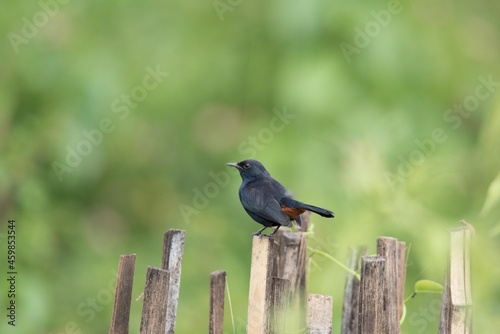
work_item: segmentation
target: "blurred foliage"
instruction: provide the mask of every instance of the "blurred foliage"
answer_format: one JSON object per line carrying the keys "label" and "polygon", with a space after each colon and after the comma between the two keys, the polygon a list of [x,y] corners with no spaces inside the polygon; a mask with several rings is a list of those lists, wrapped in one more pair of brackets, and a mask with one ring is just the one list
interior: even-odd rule
{"label": "blurred foliage", "polygon": [[[223,163],[253,157],[261,160],[278,180],[294,191],[299,199],[336,211],[334,221],[313,217],[323,251],[343,260],[350,245],[368,244],[374,252],[376,236],[393,236],[412,245],[408,266],[407,291],[421,278],[442,283],[446,266],[447,230],[464,218],[477,229],[472,264],[475,332],[490,333],[500,326],[500,270],[495,266],[500,249],[498,178],[500,162],[500,86],[499,1],[409,1],[393,2],[271,1],[159,2],[43,0],[39,2],[5,2],[0,13],[0,30],[3,37],[0,49],[0,170],[1,254],[5,254],[6,219],[17,219],[18,265],[18,322],[15,328],[8,326],[2,312],[1,333],[107,333],[111,316],[115,274],[120,253],[137,253],[134,297],[141,293],[147,265],[160,265],[163,232],[170,228],[187,229],[177,327],[179,333],[206,333],[208,318],[209,272],[227,269],[238,334],[245,328],[251,234],[259,228],[242,210],[236,193],[241,180]],[[334,331],[338,334],[345,273],[330,262],[318,258],[319,267],[310,272],[308,287],[310,292],[334,295]],[[440,296],[421,295],[408,302],[403,333],[437,333]],[[138,332],[142,302],[132,302],[131,332]],[[168,72],[153,89],[152,71]],[[230,318],[226,312],[226,333],[233,333]],[[0,302],[3,309],[7,302],[2,283]]]}

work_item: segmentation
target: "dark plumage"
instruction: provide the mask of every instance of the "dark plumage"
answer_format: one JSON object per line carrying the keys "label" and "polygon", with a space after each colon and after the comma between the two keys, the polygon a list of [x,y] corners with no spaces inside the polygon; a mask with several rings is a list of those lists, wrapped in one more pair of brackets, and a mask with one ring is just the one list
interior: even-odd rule
{"label": "dark plumage", "polygon": [[264,166],[258,160],[249,159],[236,163],[227,163],[227,165],[237,168],[242,178],[242,183],[239,189],[239,197],[243,207],[250,216],[256,221],[264,226],[253,235],[260,235],[264,229],[275,226],[277,227],[271,235],[277,232],[280,226],[289,226],[294,219],[301,226],[300,214],[307,210],[328,218],[333,218],[335,214],[331,211],[307,204],[301,202],[293,199],[291,195],[284,186],[274,179],[271,176]]}

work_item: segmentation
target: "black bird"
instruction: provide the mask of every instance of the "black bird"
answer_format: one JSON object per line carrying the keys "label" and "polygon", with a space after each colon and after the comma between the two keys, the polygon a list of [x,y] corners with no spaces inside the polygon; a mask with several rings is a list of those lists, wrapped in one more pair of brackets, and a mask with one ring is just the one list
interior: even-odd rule
{"label": "black bird", "polygon": [[260,162],[252,159],[248,159],[237,163],[227,163],[226,165],[237,168],[242,178],[242,183],[239,189],[239,197],[242,205],[251,218],[264,226],[252,235],[260,235],[265,228],[276,226],[276,228],[272,235],[282,226],[289,226],[294,219],[300,226],[301,222],[300,215],[307,210],[328,218],[333,218],[335,214],[331,211],[303,203],[293,199],[291,195],[284,186],[274,179]]}

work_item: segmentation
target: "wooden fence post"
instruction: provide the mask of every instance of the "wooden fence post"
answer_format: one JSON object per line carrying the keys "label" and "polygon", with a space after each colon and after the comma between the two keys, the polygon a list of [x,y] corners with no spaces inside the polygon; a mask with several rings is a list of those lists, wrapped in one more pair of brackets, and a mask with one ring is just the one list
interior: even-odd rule
{"label": "wooden fence post", "polygon": [[332,308],[333,302],[331,296],[327,296],[314,294],[308,294],[307,306],[306,334],[328,334],[332,333]]}
{"label": "wooden fence post", "polygon": [[253,236],[252,243],[252,253],[249,288],[249,299],[247,323],[247,334],[262,334],[268,333],[269,320],[268,316],[270,311],[272,298],[271,276],[273,268],[273,238],[265,236]]}
{"label": "wooden fence post", "polygon": [[223,334],[224,305],[226,281],[226,272],[221,270],[219,271],[215,271],[210,274],[210,306],[209,329],[209,334]]}
{"label": "wooden fence post", "polygon": [[[348,274],[346,275],[342,313],[341,334],[357,334],[358,332],[359,295],[360,286],[360,282],[353,274]],[[361,257],[367,255],[367,246],[362,246],[360,247],[350,247],[347,262],[347,267],[354,271],[360,271]]]}
{"label": "wooden fence post", "polygon": [[406,272],[406,243],[402,241],[397,241],[397,277],[398,275],[397,287],[398,301],[397,299],[398,313],[398,322],[399,324],[403,313],[405,296],[404,295],[405,290]]}
{"label": "wooden fence post", "polygon": [[270,334],[279,334],[287,332],[287,322],[290,322],[290,320],[287,316],[288,311],[290,311],[290,301],[291,285],[289,280],[287,279],[276,277],[272,277],[272,290],[271,313],[271,317],[269,323],[268,330]]}
{"label": "wooden fence post", "polygon": [[398,264],[398,246],[397,239],[388,237],[379,237],[377,240],[377,254],[385,259],[384,282],[384,303],[385,315],[382,319],[386,320],[383,325],[383,333],[390,334],[400,334],[400,320],[398,316],[398,303],[400,298],[398,296],[400,284],[399,285]]}
{"label": "wooden fence post", "polygon": [[299,232],[283,231],[280,230],[275,236],[276,248],[276,256],[274,257],[273,272],[273,276],[290,280],[292,296],[296,293],[301,293],[298,291],[305,288],[306,251],[307,249],[306,238],[304,234]]}
{"label": "wooden fence post", "polygon": [[446,277],[443,295],[441,315],[439,330],[439,334],[468,334],[472,333],[472,304],[470,274],[470,241],[474,232],[472,226],[463,221],[461,227],[454,229],[450,231],[450,250],[449,265]]}
{"label": "wooden fence post", "polygon": [[360,299],[358,321],[358,334],[385,334],[386,314],[384,310],[384,290],[385,286],[384,282],[385,274],[385,259],[380,256],[362,256],[361,272]]}
{"label": "wooden fence post", "polygon": [[112,319],[109,334],[128,334],[129,330],[129,326],[130,310],[132,293],[134,274],[136,255],[134,254],[120,255],[114,302]]}
{"label": "wooden fence post", "polygon": [[288,230],[280,229],[274,238],[275,254],[273,264],[273,276],[285,279],[289,282],[289,289],[288,293],[289,297],[287,312],[294,315],[287,318],[286,331],[296,331],[304,328],[305,324],[306,296],[306,277],[307,255],[307,239],[305,234],[301,232],[292,232]]}
{"label": "wooden fence post", "polygon": [[140,334],[164,334],[165,330],[167,305],[168,303],[169,279],[169,272],[165,270],[148,266],[146,281],[144,292],[144,298],[140,330]]}
{"label": "wooden fence post", "polygon": [[179,295],[180,287],[181,268],[184,246],[186,232],[183,230],[174,230],[172,229],[165,232],[162,259],[162,269],[168,270],[169,274],[168,307],[167,305],[166,313],[165,334],[173,334],[175,330],[176,315]]}

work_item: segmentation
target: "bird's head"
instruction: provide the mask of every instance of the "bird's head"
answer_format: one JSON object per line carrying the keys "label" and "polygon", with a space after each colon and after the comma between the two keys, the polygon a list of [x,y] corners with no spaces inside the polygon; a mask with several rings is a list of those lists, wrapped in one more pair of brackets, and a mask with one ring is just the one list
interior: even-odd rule
{"label": "bird's head", "polygon": [[257,178],[270,175],[264,166],[259,161],[251,159],[247,159],[236,163],[227,163],[228,166],[235,167],[239,171],[241,176],[243,180],[247,179],[248,180],[257,179]]}

